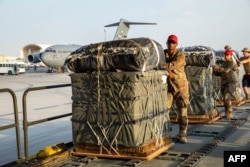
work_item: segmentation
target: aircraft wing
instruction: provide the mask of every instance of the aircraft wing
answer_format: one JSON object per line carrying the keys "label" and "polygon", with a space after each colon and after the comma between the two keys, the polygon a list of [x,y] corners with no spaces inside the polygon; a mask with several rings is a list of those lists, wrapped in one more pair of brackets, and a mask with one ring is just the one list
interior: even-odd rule
{"label": "aircraft wing", "polygon": [[125,22],[126,24],[135,25],[156,25],[158,23],[153,23],[139,22]]}

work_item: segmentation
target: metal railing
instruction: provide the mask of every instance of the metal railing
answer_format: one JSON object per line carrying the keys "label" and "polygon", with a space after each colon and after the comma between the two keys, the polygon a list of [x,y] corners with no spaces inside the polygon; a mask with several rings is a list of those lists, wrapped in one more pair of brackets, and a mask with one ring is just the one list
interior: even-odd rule
{"label": "metal railing", "polygon": [[71,86],[71,84],[63,84],[59,85],[54,85],[48,86],[34,87],[26,89],[23,95],[22,101],[23,105],[23,120],[24,138],[24,144],[25,160],[27,160],[33,156],[29,155],[28,138],[28,126],[29,126],[41,123],[50,121],[61,118],[66,117],[72,115],[72,113],[71,112],[66,114],[59,115],[52,117],[50,117],[34,121],[30,121],[30,123],[27,118],[27,99],[26,99],[29,92],[34,91],[47,89],[58,88],[64,87]]}
{"label": "metal railing", "polygon": [[17,103],[17,99],[15,94],[12,90],[8,88],[3,88],[5,89],[0,89],[0,92],[6,92],[10,93],[11,97],[12,96],[14,111],[14,116],[15,120],[13,124],[3,125],[5,126],[0,126],[0,131],[2,130],[6,130],[11,128],[15,128],[16,133],[16,137],[17,151],[18,160],[21,160],[22,156],[21,151],[21,143],[20,134],[19,121],[18,114]]}

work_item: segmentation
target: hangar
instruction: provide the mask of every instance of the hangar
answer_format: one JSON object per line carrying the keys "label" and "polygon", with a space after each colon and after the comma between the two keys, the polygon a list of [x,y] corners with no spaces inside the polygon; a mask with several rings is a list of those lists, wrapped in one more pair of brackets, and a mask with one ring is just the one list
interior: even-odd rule
{"label": "hangar", "polygon": [[52,45],[46,44],[29,44],[25,45],[25,46],[21,48],[20,53],[20,57],[24,59],[27,59],[28,55],[34,53],[38,53],[43,51],[48,47]]}

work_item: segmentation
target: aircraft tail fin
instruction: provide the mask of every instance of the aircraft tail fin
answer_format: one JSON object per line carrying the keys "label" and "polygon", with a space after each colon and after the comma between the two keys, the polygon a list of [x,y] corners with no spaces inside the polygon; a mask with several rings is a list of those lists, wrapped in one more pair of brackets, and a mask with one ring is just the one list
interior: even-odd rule
{"label": "aircraft tail fin", "polygon": [[156,25],[156,23],[152,23],[140,22],[131,22],[126,20],[122,18],[121,17],[120,22],[113,23],[108,25],[103,26],[105,27],[109,27],[118,26],[113,40],[122,39],[126,38],[130,27],[130,25]]}

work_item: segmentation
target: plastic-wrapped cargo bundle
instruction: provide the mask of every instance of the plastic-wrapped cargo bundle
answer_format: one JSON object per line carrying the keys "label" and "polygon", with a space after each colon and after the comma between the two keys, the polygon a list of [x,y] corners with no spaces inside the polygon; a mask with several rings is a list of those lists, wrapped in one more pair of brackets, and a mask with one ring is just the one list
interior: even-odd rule
{"label": "plastic-wrapped cargo bundle", "polygon": [[199,46],[199,45],[197,46],[183,47],[179,49],[181,50],[185,53],[186,59],[186,65],[189,66],[197,66],[206,67],[213,66],[215,63],[215,52],[211,47],[203,46]]}
{"label": "plastic-wrapped cargo bundle", "polygon": [[215,106],[213,94],[213,86],[212,73],[211,68],[192,66],[187,66],[189,67],[185,67],[185,69],[189,83],[190,101],[190,106],[188,110],[188,114],[193,115],[205,115],[210,113],[211,111],[215,109]]}
{"label": "plastic-wrapped cargo bundle", "polygon": [[73,141],[76,144],[82,144],[111,145],[119,145],[129,147],[136,147],[146,142],[163,136],[169,133],[169,116],[166,109],[167,96],[166,77],[166,71],[153,70],[148,72],[102,72],[74,73],[70,74],[72,83],[72,92],[73,96],[72,113]]}
{"label": "plastic-wrapped cargo bundle", "polygon": [[165,57],[162,46],[157,42],[151,39],[147,38],[136,38],[132,39],[126,39],[109,41],[92,44],[83,46],[71,53],[66,60],[65,63],[71,71],[78,73],[82,72],[91,71],[114,71],[118,70],[131,71],[146,71],[154,69],[164,69],[165,65]]}
{"label": "plastic-wrapped cargo bundle", "polygon": [[[190,66],[186,66],[188,67],[185,67],[185,70],[187,77],[189,83],[190,105],[188,108],[188,115],[209,115],[212,110],[214,110],[215,107],[213,93],[213,87],[211,70],[205,67]],[[174,110],[171,110],[170,114],[174,115],[176,114]]]}

